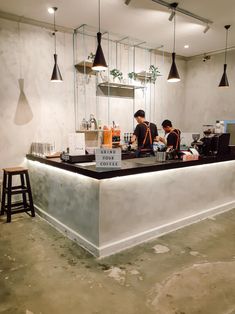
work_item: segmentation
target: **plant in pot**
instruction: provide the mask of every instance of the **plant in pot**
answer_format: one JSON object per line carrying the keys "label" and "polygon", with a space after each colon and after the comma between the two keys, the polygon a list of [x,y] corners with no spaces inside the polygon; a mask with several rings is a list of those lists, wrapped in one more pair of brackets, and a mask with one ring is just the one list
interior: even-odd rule
{"label": "plant in pot", "polygon": [[133,72],[129,72],[128,74],[128,78],[129,78],[131,83],[134,83],[132,82],[137,80],[137,73]]}
{"label": "plant in pot", "polygon": [[93,63],[95,56],[96,55],[92,52],[91,51],[87,58],[88,61]]}
{"label": "plant in pot", "polygon": [[154,85],[158,76],[161,76],[160,71],[157,69],[159,68],[153,65],[150,65],[149,69],[150,77],[150,83],[151,81]]}
{"label": "plant in pot", "polygon": [[113,77],[113,82],[117,81],[115,80],[118,79],[120,84],[121,82],[121,81],[123,78],[123,73],[119,70],[115,68],[110,71],[110,75],[114,76]]}

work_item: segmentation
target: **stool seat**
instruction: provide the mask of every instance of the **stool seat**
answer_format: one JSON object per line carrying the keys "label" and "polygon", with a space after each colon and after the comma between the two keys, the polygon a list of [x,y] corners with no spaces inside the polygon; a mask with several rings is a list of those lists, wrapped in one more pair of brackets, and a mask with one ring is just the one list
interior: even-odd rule
{"label": "stool seat", "polygon": [[[6,211],[7,215],[7,222],[11,222],[11,215],[13,214],[25,212],[31,212],[31,216],[34,217],[35,213],[32,195],[29,177],[28,169],[23,167],[14,167],[10,168],[3,168],[3,182],[2,197],[1,210],[0,214],[3,215]],[[21,184],[14,186],[12,184],[12,177],[18,175],[19,175]],[[12,195],[15,195],[18,194],[22,196],[22,201],[13,203],[12,200]]]}
{"label": "stool seat", "polygon": [[3,171],[7,173],[17,174],[21,172],[27,171],[29,169],[22,167],[12,167],[10,168],[3,168]]}

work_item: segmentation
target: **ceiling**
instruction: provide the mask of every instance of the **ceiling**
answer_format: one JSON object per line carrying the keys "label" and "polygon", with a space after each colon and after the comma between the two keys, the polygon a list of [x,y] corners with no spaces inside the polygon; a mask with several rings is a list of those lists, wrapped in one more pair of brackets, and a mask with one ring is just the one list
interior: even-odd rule
{"label": "ceiling", "polygon": [[[140,39],[147,42],[150,47],[158,47],[163,45],[165,51],[171,52],[173,44],[173,23],[168,20],[170,13],[169,9],[151,1],[153,0],[132,0],[128,6],[125,4],[125,0],[101,0],[101,25],[102,29],[115,33]],[[177,13],[176,46],[176,53],[188,57],[224,48],[225,34],[224,25],[228,24],[232,25],[229,35],[229,46],[235,46],[235,0],[179,0],[179,6],[182,8],[213,21],[211,28],[206,34],[202,33],[206,25],[192,18]],[[52,23],[52,16],[47,12],[47,7],[56,6],[60,9],[57,12],[57,24],[65,27],[76,28],[82,24],[87,24],[93,26],[98,25],[98,0],[6,0],[0,0],[0,11],[4,11],[10,13],[45,22]],[[185,44],[189,45],[188,49],[183,48]],[[174,1],[167,0],[169,3]]]}

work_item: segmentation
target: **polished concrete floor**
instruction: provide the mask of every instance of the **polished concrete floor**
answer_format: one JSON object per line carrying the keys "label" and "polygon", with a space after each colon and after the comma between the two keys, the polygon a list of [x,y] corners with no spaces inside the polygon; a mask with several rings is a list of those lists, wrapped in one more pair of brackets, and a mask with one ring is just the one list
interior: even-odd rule
{"label": "polished concrete floor", "polygon": [[14,217],[11,224],[5,224],[5,218],[0,217],[0,313],[11,314],[114,314],[192,314],[196,313],[207,314],[235,314],[235,209],[219,216],[213,217],[111,257],[100,260],[95,259],[74,243],[64,237],[44,221],[37,217],[33,219],[24,214]]}

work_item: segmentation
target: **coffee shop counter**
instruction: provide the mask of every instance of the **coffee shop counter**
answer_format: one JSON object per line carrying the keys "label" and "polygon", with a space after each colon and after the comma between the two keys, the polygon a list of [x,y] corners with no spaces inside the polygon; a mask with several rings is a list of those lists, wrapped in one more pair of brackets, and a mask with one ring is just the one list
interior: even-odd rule
{"label": "coffee shop counter", "polygon": [[235,204],[235,156],[231,155],[220,157],[210,157],[195,161],[173,161],[157,162],[155,157],[129,159],[123,160],[121,169],[115,170],[101,170],[96,168],[94,163],[70,164],[57,159],[48,159],[28,154],[25,162],[29,170],[36,210],[39,214],[67,236],[96,256],[101,257],[109,255],[208,217],[234,208]]}

